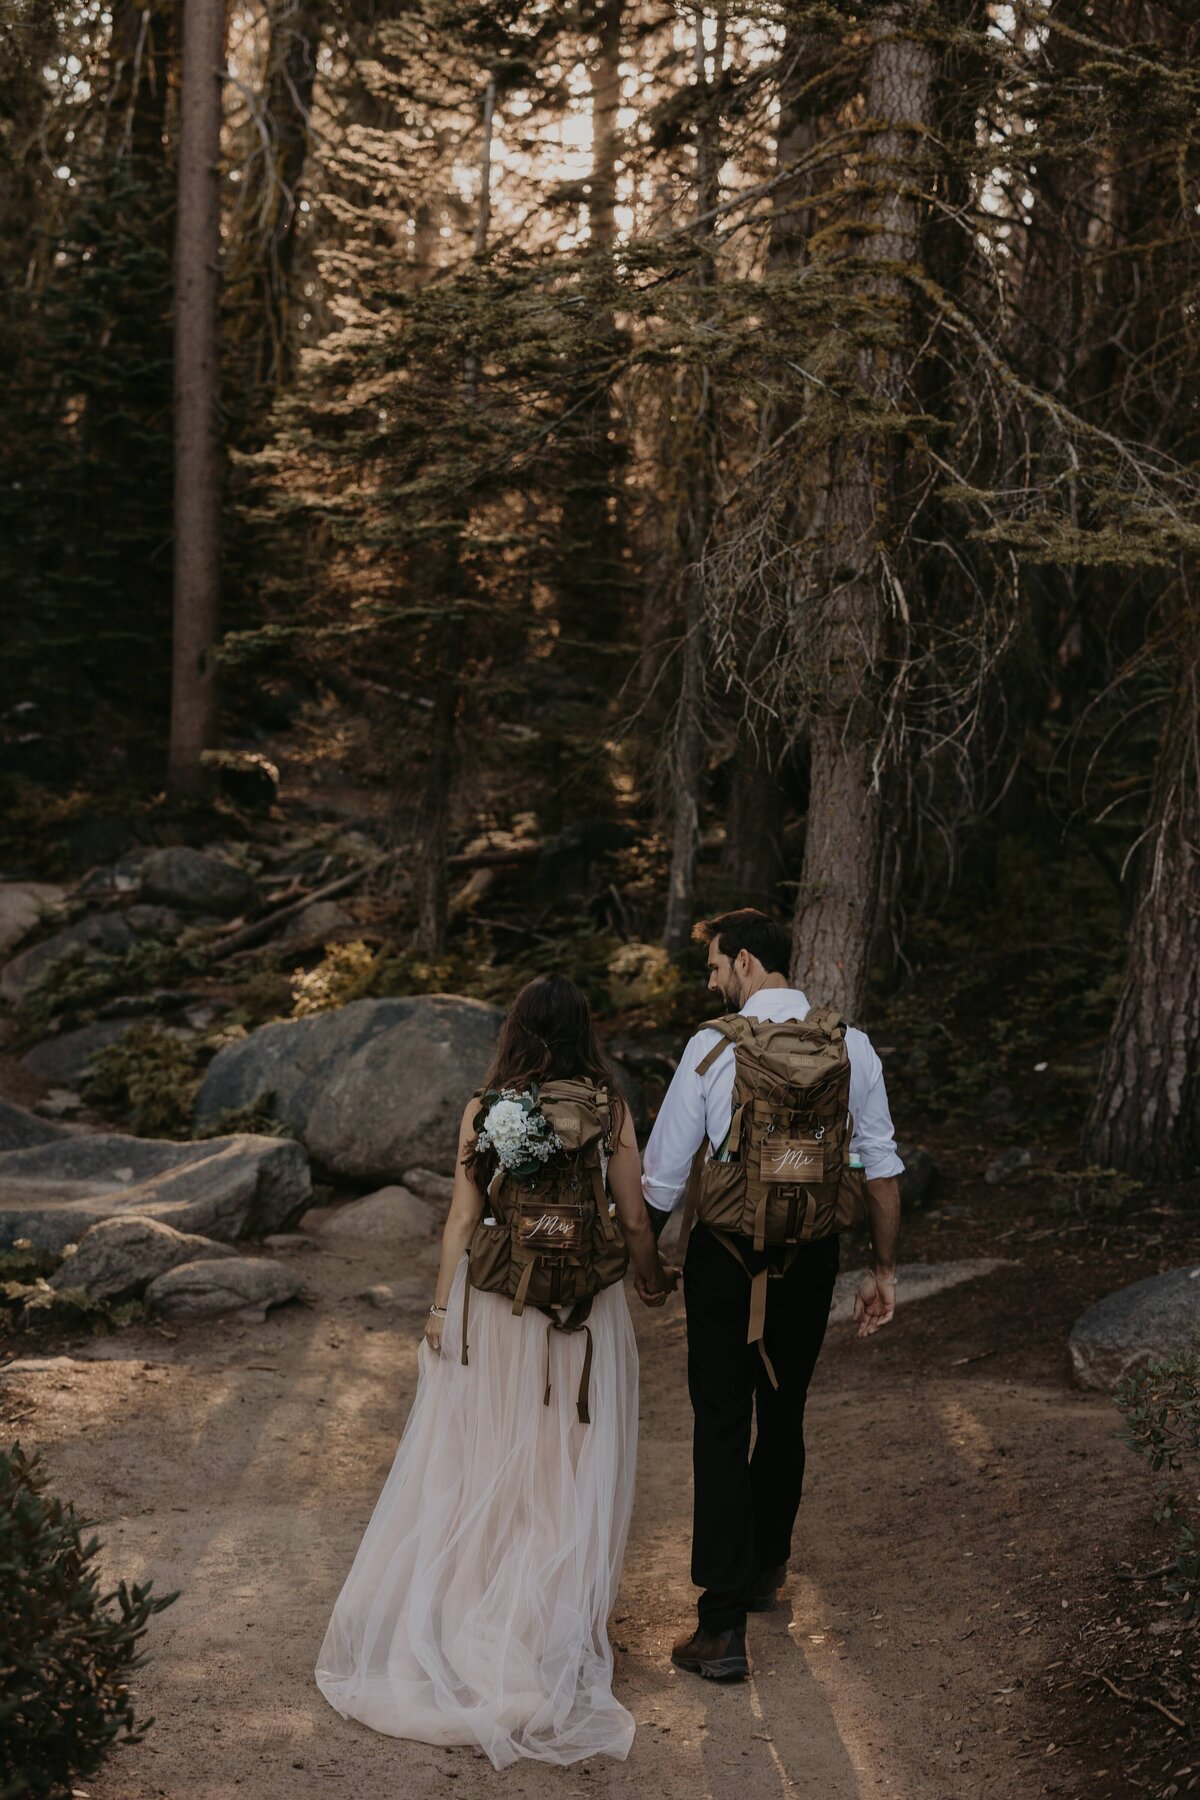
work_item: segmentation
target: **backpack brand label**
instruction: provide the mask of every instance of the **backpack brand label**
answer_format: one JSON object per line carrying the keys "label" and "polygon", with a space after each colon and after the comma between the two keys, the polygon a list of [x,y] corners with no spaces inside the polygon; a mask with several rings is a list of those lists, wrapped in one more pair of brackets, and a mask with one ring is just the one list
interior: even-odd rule
{"label": "backpack brand label", "polygon": [[760,1165],[760,1179],[766,1183],[823,1183],[825,1178],[825,1151],[822,1143],[814,1138],[784,1138],[771,1135],[763,1142]]}

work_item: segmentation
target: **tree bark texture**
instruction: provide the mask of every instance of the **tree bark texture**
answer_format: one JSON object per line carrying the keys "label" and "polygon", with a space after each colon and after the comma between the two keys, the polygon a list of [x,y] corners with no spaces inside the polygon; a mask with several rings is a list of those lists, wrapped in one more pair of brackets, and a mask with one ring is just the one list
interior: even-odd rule
{"label": "tree bark texture", "polygon": [[1088,1162],[1148,1180],[1189,1179],[1200,1171],[1200,781],[1200,655],[1192,644],[1164,725],[1151,800],[1149,834],[1140,850],[1139,888],[1122,987],[1083,1136],[1083,1150]]}
{"label": "tree bark texture", "polygon": [[220,241],[219,166],[226,13],[224,0],[187,0],[183,10],[183,63],[180,114],[175,281],[175,502],[173,670],[168,782],[174,798],[198,795],[206,785],[201,753],[214,744],[217,708],[215,651],[219,609],[222,465],[218,429],[219,361],[218,320]]}
{"label": "tree bark texture", "polygon": [[301,186],[309,147],[309,127],[321,27],[321,0],[277,0],[272,17],[265,94],[265,124],[268,135],[255,211],[259,224],[259,286],[261,310],[255,385],[272,391],[291,380],[295,367],[295,330],[291,315],[293,278]]}
{"label": "tree bark texture", "polygon": [[[819,607],[820,664],[811,721],[811,787],[803,865],[794,918],[792,977],[814,1003],[837,1006],[851,1019],[862,1013],[876,921],[885,819],[881,788],[881,671],[890,606],[884,564],[896,537],[892,516],[905,450],[897,435],[876,431],[844,435],[830,446],[814,523],[825,544],[820,594],[797,596],[797,605]],[[860,176],[866,189],[859,212],[863,257],[879,269],[865,278],[866,291],[896,320],[894,345],[857,351],[855,381],[877,404],[899,404],[915,354],[903,278],[893,267],[918,263],[921,245],[921,206],[913,191],[912,148],[929,121],[936,56],[929,42],[903,32],[912,19],[899,5],[882,8],[873,21],[864,97],[867,126]]]}
{"label": "tree bark texture", "polygon": [[[417,911],[416,945],[427,958],[439,955],[444,947],[448,915],[447,867],[451,804],[457,758],[458,691],[465,647],[465,615],[455,607],[456,591],[463,578],[457,533],[450,534],[441,555],[429,564],[435,596],[448,605],[447,613],[437,629],[430,744],[418,821],[413,885]],[[490,228],[493,143],[497,89],[495,77],[489,75],[483,95],[480,161],[480,190],[473,237],[473,253],[477,258],[486,255]],[[464,362],[463,391],[469,407],[475,404],[480,374],[477,357],[470,352]]]}
{"label": "tree bark texture", "polygon": [[[591,683],[598,648],[602,654],[621,648],[626,577],[619,485],[622,450],[617,440],[619,422],[612,391],[612,370],[617,358],[618,338],[612,314],[599,308],[590,321],[587,345],[559,480],[561,522],[556,583],[561,650],[555,671],[567,695],[587,696],[583,715],[592,717]],[[617,126],[621,83],[620,71],[624,0],[604,0],[595,12],[596,52],[591,66],[592,158],[586,196],[590,245],[599,257],[610,257],[615,246],[617,169],[621,141]],[[556,753],[565,770],[580,755],[563,738]]]}
{"label": "tree bark texture", "polygon": [[[707,750],[704,726],[707,638],[701,564],[712,521],[712,471],[716,425],[709,372],[703,367],[683,374],[677,414],[686,437],[679,454],[682,497],[676,532],[681,566],[682,638],[679,700],[669,758],[671,793],[671,849],[663,943],[670,957],[678,958],[688,945],[695,914],[696,875]],[[704,238],[711,236],[710,215],[718,198],[720,161],[720,80],[725,54],[724,9],[718,9],[714,64],[716,82],[708,82],[703,5],[695,9],[694,64],[701,97],[697,123],[696,150],[698,230]],[[705,257],[696,278],[702,287],[712,282],[711,262]]]}

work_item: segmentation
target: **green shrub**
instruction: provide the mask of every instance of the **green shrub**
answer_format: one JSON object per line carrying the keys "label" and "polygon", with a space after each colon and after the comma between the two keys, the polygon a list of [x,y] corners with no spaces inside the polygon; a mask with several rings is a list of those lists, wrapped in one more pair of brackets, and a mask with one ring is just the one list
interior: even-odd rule
{"label": "green shrub", "polygon": [[33,1030],[46,1032],[73,1024],[103,1001],[114,996],[143,993],[164,986],[179,986],[208,970],[209,958],[200,945],[165,942],[148,935],[136,941],[126,953],[116,956],[81,945],[73,946],[53,961],[36,987],[19,1004],[23,1021]]}
{"label": "green shrub", "polygon": [[140,1742],[152,1720],[137,1721],[126,1678],[146,1661],[139,1649],[151,1616],[172,1603],[177,1594],[151,1598],[151,1585],[121,1585],[103,1594],[95,1561],[100,1541],[82,1536],[91,1523],[77,1518],[72,1507],[46,1495],[47,1479],[37,1457],[28,1458],[18,1444],[0,1455],[0,1795],[3,1800],[44,1800],[69,1789],[74,1779],[93,1776],[114,1744]]}
{"label": "green shrub", "polygon": [[[1190,1496],[1195,1496],[1200,1472],[1200,1342],[1195,1347],[1179,1351],[1166,1358],[1149,1363],[1122,1383],[1116,1397],[1126,1421],[1125,1443],[1148,1462],[1152,1471],[1185,1476]],[[1174,1576],[1167,1586],[1184,1597],[1188,1616],[1195,1612],[1200,1581],[1200,1513],[1194,1498],[1183,1499],[1172,1493],[1160,1498],[1155,1518],[1174,1529]]]}
{"label": "green shrub", "polygon": [[206,1050],[199,1041],[182,1039],[151,1019],[135,1023],[121,1038],[92,1055],[81,1091],[86,1101],[119,1118],[135,1135],[178,1139],[190,1136],[192,1108],[199,1081],[199,1063]]}

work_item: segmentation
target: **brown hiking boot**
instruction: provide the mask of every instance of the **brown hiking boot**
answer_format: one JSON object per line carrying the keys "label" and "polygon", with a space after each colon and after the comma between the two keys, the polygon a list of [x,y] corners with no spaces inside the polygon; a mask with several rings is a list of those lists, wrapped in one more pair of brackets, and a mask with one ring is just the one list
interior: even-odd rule
{"label": "brown hiking boot", "polygon": [[672,1647],[671,1660],[676,1667],[718,1681],[740,1681],[750,1673],[750,1667],[746,1651],[744,1630],[731,1629],[718,1633],[707,1633],[698,1628],[691,1636],[682,1638]]}
{"label": "brown hiking boot", "polygon": [[747,1603],[747,1612],[762,1613],[775,1611],[778,1601],[778,1591],[787,1578],[788,1569],[786,1564],[759,1571],[754,1576],[751,1587],[751,1595]]}

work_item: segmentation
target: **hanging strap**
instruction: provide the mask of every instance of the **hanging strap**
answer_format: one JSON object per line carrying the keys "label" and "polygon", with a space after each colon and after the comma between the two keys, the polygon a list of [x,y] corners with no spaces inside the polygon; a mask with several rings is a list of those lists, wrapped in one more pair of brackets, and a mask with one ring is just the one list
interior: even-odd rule
{"label": "hanging strap", "polygon": [[469,1361],[468,1352],[468,1323],[469,1299],[472,1286],[468,1270],[468,1276],[464,1286],[462,1318],[462,1333],[461,1362],[463,1366],[468,1366]]}
{"label": "hanging strap", "polygon": [[708,1142],[703,1138],[693,1160],[686,1191],[683,1218],[675,1255],[681,1268],[684,1264],[689,1240],[697,1212],[703,1167],[708,1149]]}
{"label": "hanging strap", "polygon": [[590,1328],[586,1321],[590,1313],[593,1296],[588,1297],[575,1303],[566,1319],[560,1320],[551,1313],[547,1329],[546,1381],[543,1404],[549,1406],[552,1389],[551,1380],[551,1337],[555,1330],[571,1336],[582,1329],[586,1340],[584,1358],[576,1403],[579,1422],[586,1425],[591,1423],[589,1406],[590,1380],[593,1361],[593,1340]]}
{"label": "hanging strap", "polygon": [[598,1158],[591,1168],[594,1198],[603,1231],[612,1241],[616,1241],[621,1235],[618,1222],[615,1216],[609,1212],[609,1200]]}
{"label": "hanging strap", "polygon": [[526,1265],[520,1278],[514,1297],[512,1312],[514,1316],[521,1316],[524,1309],[533,1272],[539,1259],[535,1252]]}
{"label": "hanging strap", "polygon": [[[711,1234],[735,1259],[749,1278],[751,1286],[747,1339],[748,1346],[756,1344],[772,1387],[778,1389],[779,1383],[764,1343],[767,1292],[771,1271],[766,1265],[756,1273],[752,1274],[737,1244],[729,1234],[709,1227]],[[793,1245],[788,1251],[778,1274],[783,1275],[791,1268],[799,1249]]]}

